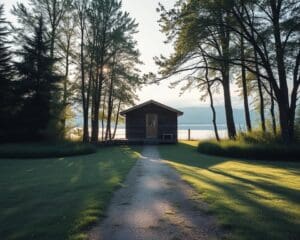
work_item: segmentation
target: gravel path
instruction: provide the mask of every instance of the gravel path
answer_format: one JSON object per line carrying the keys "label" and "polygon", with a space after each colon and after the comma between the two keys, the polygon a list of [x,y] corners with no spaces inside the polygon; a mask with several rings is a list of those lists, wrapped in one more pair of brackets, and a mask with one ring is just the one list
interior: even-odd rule
{"label": "gravel path", "polygon": [[212,216],[205,214],[206,205],[199,200],[195,199],[197,195],[192,188],[182,181],[175,171],[160,159],[156,146],[145,146],[142,153],[142,157],[136,164],[130,172],[125,182],[125,186],[115,193],[107,212],[107,216],[100,225],[95,227],[90,233],[90,240],[175,240],[186,239],[191,240],[220,239],[221,233],[216,226],[215,221]]}

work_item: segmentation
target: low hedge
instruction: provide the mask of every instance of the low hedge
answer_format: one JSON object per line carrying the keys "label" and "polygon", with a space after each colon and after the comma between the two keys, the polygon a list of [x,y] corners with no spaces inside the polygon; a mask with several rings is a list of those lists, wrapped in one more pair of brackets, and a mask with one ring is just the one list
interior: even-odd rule
{"label": "low hedge", "polygon": [[215,141],[203,141],[198,144],[198,151],[201,153],[212,155],[228,157],[245,158],[247,159],[264,160],[300,161],[300,146],[296,145],[292,145],[274,144],[254,143],[256,144],[228,140],[224,140],[219,142]]}
{"label": "low hedge", "polygon": [[64,142],[62,143],[25,143],[3,144],[0,145],[0,158],[43,158],[64,157],[69,156],[82,155],[94,153],[98,150],[96,147],[90,144],[77,143],[73,142]]}

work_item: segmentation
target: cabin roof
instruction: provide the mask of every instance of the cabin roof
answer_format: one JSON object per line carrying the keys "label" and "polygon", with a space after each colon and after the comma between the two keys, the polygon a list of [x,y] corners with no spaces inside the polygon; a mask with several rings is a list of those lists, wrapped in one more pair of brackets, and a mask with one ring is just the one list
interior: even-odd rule
{"label": "cabin roof", "polygon": [[148,100],[150,101],[147,101],[143,103],[139,104],[128,109],[121,112],[120,114],[124,116],[125,115],[130,112],[141,108],[147,105],[153,104],[160,107],[170,111],[173,112],[177,113],[178,117],[179,116],[183,115],[183,112],[180,111],[171,107],[167,106],[163,104],[153,100]]}

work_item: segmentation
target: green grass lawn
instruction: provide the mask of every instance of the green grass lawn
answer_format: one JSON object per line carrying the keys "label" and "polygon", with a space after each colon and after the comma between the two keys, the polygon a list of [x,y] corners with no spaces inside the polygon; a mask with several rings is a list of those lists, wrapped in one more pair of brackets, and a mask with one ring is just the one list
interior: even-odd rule
{"label": "green grass lawn", "polygon": [[85,239],[87,229],[98,221],[103,215],[103,212],[114,190],[121,185],[124,178],[139,156],[139,154],[130,148],[126,147],[110,147],[99,149],[96,153],[83,156],[47,159],[0,159],[0,239],[6,240],[15,239],[61,240],[74,239]]}
{"label": "green grass lawn", "polygon": [[246,240],[274,240],[278,239],[293,240],[299,239],[300,233],[300,163],[284,162],[285,158],[281,162],[264,161],[242,160],[230,158],[215,157],[201,154],[197,152],[197,142],[182,142],[177,145],[171,146],[160,146],[159,150],[162,158],[166,159],[170,165],[177,169],[182,178],[193,186],[199,194],[198,197],[209,203],[208,213],[214,214],[217,218],[220,224],[225,230],[229,232],[228,239]]}

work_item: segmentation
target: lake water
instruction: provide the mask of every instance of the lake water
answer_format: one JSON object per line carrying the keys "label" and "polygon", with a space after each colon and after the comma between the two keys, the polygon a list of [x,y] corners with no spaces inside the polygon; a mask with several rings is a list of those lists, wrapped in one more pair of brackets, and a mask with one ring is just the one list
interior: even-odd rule
{"label": "lake water", "polygon": [[[179,124],[178,127],[178,137],[180,140],[184,140],[188,139],[188,129],[190,129],[191,133],[191,139],[195,139],[196,140],[201,139],[205,139],[214,138],[215,136],[212,124]],[[219,135],[222,139],[227,137],[227,132],[226,125],[224,124],[218,124],[218,129]],[[124,139],[125,137],[125,127],[124,125],[120,125],[117,130],[116,137],[118,139]],[[100,128],[100,136],[102,130]]]}

